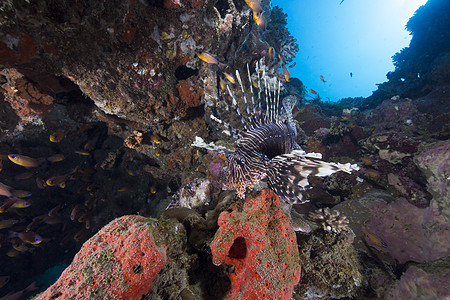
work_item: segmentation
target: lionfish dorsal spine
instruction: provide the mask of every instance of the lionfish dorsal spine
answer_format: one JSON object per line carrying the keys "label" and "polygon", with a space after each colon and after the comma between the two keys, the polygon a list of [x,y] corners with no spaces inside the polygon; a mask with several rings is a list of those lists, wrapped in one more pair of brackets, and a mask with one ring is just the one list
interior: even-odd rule
{"label": "lionfish dorsal spine", "polygon": [[250,110],[247,99],[244,88],[242,82],[240,74],[238,70],[236,70],[236,77],[239,83],[243,97],[244,103],[246,108],[246,112],[249,117],[250,115]]}
{"label": "lionfish dorsal spine", "polygon": [[239,108],[236,97],[232,91],[231,90],[228,84],[227,86],[227,90],[232,98],[232,105],[234,108],[237,114],[240,118],[241,122],[244,127],[245,130],[247,130],[248,125]]}

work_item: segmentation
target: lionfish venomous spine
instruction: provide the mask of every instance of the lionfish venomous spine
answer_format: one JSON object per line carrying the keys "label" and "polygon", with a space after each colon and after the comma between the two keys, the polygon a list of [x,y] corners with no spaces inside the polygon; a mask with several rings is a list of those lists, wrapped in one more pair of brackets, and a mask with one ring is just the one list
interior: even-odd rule
{"label": "lionfish venomous spine", "polygon": [[[198,136],[192,145],[193,146],[224,153],[227,157],[225,169],[223,173],[223,188],[227,190],[236,190],[239,197],[243,199],[246,189],[263,180],[267,182],[269,187],[288,203],[297,204],[306,202],[301,192],[308,188],[308,175],[327,176],[335,172],[342,171],[349,173],[353,170],[359,170],[356,165],[325,162],[321,160],[321,155],[317,153],[305,153],[296,142],[297,134],[292,115],[292,111],[298,99],[294,96],[286,96],[280,101],[281,83],[276,76],[271,76],[266,73],[263,60],[261,64],[257,63],[253,79],[247,66],[251,104],[247,99],[240,75],[236,70],[236,77],[239,84],[245,106],[246,117],[241,113],[235,93],[227,85],[227,90],[232,99],[232,105],[242,122],[244,130],[238,131],[211,113],[211,118],[223,126],[229,134],[239,137],[235,149],[231,150],[211,143],[207,144]],[[258,88],[253,89],[251,80]]]}

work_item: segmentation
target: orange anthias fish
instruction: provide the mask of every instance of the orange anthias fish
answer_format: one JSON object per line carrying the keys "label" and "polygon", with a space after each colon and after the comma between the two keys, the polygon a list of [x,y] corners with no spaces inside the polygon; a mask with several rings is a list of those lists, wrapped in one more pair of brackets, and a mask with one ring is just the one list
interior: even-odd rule
{"label": "orange anthias fish", "polygon": [[219,62],[212,54],[205,52],[203,52],[199,54],[197,52],[197,56],[202,60],[207,63],[212,64],[219,64]]}
{"label": "orange anthias fish", "polygon": [[257,26],[263,30],[265,30],[266,21],[265,18],[262,13],[260,13],[254,12],[253,15],[254,21],[256,22]]}
{"label": "orange anthias fish", "polygon": [[320,75],[320,78],[323,83],[327,83],[326,82],[324,78],[323,75]]}
{"label": "orange anthias fish", "polygon": [[223,72],[223,73],[227,80],[229,80],[232,84],[236,84],[234,83],[236,82],[234,77],[231,75],[225,72]]}
{"label": "orange anthias fish", "polygon": [[309,91],[313,94],[317,94],[317,92],[313,89],[311,88]]}
{"label": "orange anthias fish", "polygon": [[290,73],[285,65],[282,66],[283,71],[283,75],[284,75],[286,81],[289,82],[291,77],[290,74]]}
{"label": "orange anthias fish", "polygon": [[245,0],[247,4],[252,10],[252,11],[257,13],[261,13],[262,9],[261,8],[261,4],[260,6],[261,1],[259,0]]}
{"label": "orange anthias fish", "polygon": [[272,60],[274,56],[274,49],[273,47],[269,47],[268,53],[269,55],[269,59]]}

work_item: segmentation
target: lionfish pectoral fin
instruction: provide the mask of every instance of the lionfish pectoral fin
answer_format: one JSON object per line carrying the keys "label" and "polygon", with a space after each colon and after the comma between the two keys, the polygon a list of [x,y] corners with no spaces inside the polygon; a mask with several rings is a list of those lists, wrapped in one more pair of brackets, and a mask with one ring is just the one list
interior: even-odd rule
{"label": "lionfish pectoral fin", "polygon": [[303,198],[302,191],[309,188],[308,176],[312,175],[321,177],[330,175],[336,172],[343,171],[347,173],[359,170],[357,165],[334,163],[327,162],[317,159],[319,155],[313,154],[309,154],[302,151],[295,150],[290,153],[277,156],[271,160],[268,175],[268,182],[270,187],[278,194],[284,197],[294,204],[300,204],[308,201]]}
{"label": "lionfish pectoral fin", "polygon": [[270,167],[268,173],[268,181],[269,187],[273,190],[286,201],[293,204],[301,204],[309,201],[303,197],[302,191],[303,191],[310,187],[306,176],[303,172],[299,172],[295,167],[295,161],[293,161],[284,155],[274,157],[270,163]]}

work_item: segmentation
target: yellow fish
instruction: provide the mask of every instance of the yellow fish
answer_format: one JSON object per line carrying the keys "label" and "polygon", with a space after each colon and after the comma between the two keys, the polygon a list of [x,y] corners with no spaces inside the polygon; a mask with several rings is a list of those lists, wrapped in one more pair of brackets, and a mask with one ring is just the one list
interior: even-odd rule
{"label": "yellow fish", "polygon": [[117,189],[118,192],[122,192],[126,191],[130,189],[130,185],[124,185],[126,186],[122,186]]}
{"label": "yellow fish", "polygon": [[25,251],[29,250],[23,242],[19,241],[15,243],[14,242],[13,247],[14,249],[20,252],[27,252]]}
{"label": "yellow fish", "polygon": [[159,135],[155,133],[153,134],[152,134],[151,138],[152,142],[156,144],[160,144],[161,143],[161,139]]}
{"label": "yellow fish", "polygon": [[154,186],[153,184],[150,188],[150,192],[153,194],[155,194],[157,191],[155,184]]}
{"label": "yellow fish", "polygon": [[64,130],[59,130],[51,134],[49,138],[51,142],[56,143],[58,143],[64,138],[65,134]]}
{"label": "yellow fish", "polygon": [[61,209],[62,205],[60,204],[59,204],[53,208],[49,211],[47,215],[51,217],[52,216],[53,216]]}
{"label": "yellow fish", "polygon": [[245,1],[250,8],[251,8],[253,12],[260,13],[261,13],[262,9],[261,8],[261,1],[259,0],[245,0]]}
{"label": "yellow fish", "polygon": [[36,177],[35,182],[36,180],[36,184],[39,189],[43,189],[47,186],[44,180],[40,178]]}
{"label": "yellow fish", "polygon": [[50,217],[47,216],[43,222],[47,224],[52,225],[61,223],[61,219],[57,217],[54,216]]}
{"label": "yellow fish", "polygon": [[60,176],[55,176],[50,178],[45,181],[46,185],[50,186],[54,186],[58,185],[58,186],[65,182],[67,180],[67,176],[66,175],[62,175]]}
{"label": "yellow fish", "polygon": [[1,207],[0,205],[0,213],[3,213],[9,209],[16,201],[21,200],[18,198],[10,198],[9,200],[5,202]]}
{"label": "yellow fish", "polygon": [[21,253],[20,252],[12,248],[7,252],[7,256],[12,258],[17,256]]}
{"label": "yellow fish", "polygon": [[384,248],[388,248],[388,245],[379,237],[373,234],[372,234],[365,229],[363,228],[362,230],[363,232],[369,240],[373,242],[373,243],[379,247]]}
{"label": "yellow fish", "polygon": [[63,161],[65,158],[64,154],[57,154],[53,155],[47,158],[47,160],[53,163]]}
{"label": "yellow fish", "polygon": [[22,198],[30,197],[32,194],[32,193],[27,191],[21,190],[14,190],[12,193],[15,197]]}
{"label": "yellow fish", "polygon": [[42,160],[40,159],[32,158],[24,155],[14,154],[9,154],[8,157],[13,163],[29,168],[30,167],[35,167],[39,166],[42,162]]}
{"label": "yellow fish", "polygon": [[254,21],[256,22],[257,26],[263,30],[265,30],[266,22],[265,17],[260,13],[254,12],[253,15]]}
{"label": "yellow fish", "polygon": [[212,54],[205,52],[203,52],[199,54],[197,52],[197,55],[199,58],[200,59],[207,63],[212,64],[219,64],[219,62]]}
{"label": "yellow fish", "polygon": [[283,72],[283,74],[285,78],[286,82],[289,82],[291,77],[290,74],[289,70],[288,69],[285,65],[282,66]]}
{"label": "yellow fish", "polygon": [[228,80],[233,84],[235,84],[235,78],[231,75],[225,72],[223,72],[224,75],[227,80]]}
{"label": "yellow fish", "polygon": [[269,59],[272,60],[274,56],[274,49],[273,47],[269,47],[268,53],[269,55]]}
{"label": "yellow fish", "polygon": [[31,203],[30,202],[23,199],[19,199],[13,203],[12,207],[17,208],[25,208],[31,205]]}
{"label": "yellow fish", "polygon": [[43,240],[41,236],[36,233],[31,231],[26,231],[28,232],[22,232],[18,234],[18,236],[22,241],[33,245],[37,245],[41,243]]}
{"label": "yellow fish", "polygon": [[8,228],[14,225],[19,222],[18,220],[14,219],[9,219],[5,220],[0,220],[0,229]]}
{"label": "yellow fish", "polygon": [[83,150],[78,150],[74,151],[75,153],[80,155],[87,156],[92,155],[88,152]]}
{"label": "yellow fish", "polygon": [[75,220],[76,217],[79,212],[80,208],[80,207],[81,206],[77,205],[72,209],[70,216],[70,218],[72,221]]}
{"label": "yellow fish", "polygon": [[327,83],[326,82],[324,78],[323,75],[320,75],[320,78],[323,83]]}
{"label": "yellow fish", "polygon": [[226,87],[226,84],[222,77],[220,77],[219,80],[219,85],[221,90],[224,91]]}

